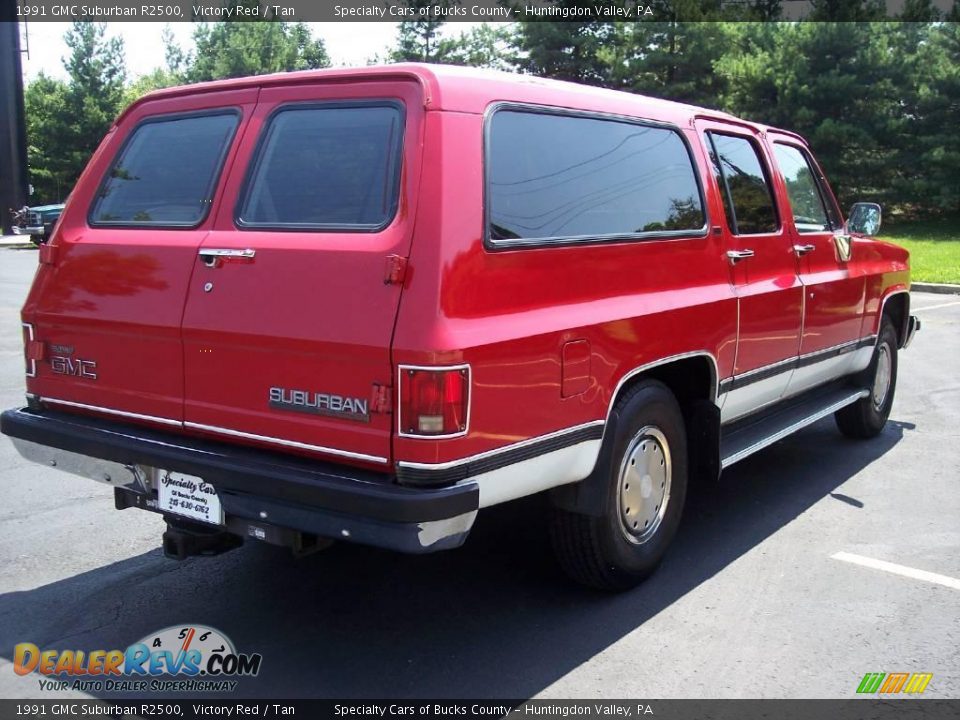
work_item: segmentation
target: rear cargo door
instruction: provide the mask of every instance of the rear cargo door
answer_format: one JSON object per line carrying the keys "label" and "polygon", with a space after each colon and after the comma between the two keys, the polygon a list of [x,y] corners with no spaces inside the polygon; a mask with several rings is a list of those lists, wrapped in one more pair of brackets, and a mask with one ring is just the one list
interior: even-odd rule
{"label": "rear cargo door", "polygon": [[105,140],[74,189],[50,248],[44,249],[36,282],[24,308],[24,322],[44,349],[34,366],[36,377],[28,379],[28,389],[51,404],[177,427],[182,422],[183,358],[180,329],[189,280],[201,241],[213,225],[219,182],[232,161],[236,140],[256,105],[257,88],[158,99],[135,106]]}
{"label": "rear cargo door", "polygon": [[213,229],[197,252],[183,323],[185,362],[185,427],[191,431],[269,447],[384,467],[390,457],[390,344],[401,292],[401,276],[410,247],[414,201],[418,184],[423,100],[418,85],[411,82],[340,82],[264,88],[225,193],[234,200],[223,204]]}

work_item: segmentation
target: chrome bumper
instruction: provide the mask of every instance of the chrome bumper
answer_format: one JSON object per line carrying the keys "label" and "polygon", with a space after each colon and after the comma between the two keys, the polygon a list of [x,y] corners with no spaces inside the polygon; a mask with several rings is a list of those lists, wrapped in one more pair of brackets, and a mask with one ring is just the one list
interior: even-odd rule
{"label": "chrome bumper", "polygon": [[0,432],[9,436],[18,452],[26,459],[115,487],[118,508],[135,507],[158,512],[157,489],[161,472],[174,471],[201,478],[216,489],[225,514],[226,531],[249,536],[248,525],[262,528],[266,517],[274,528],[287,529],[410,553],[426,553],[461,546],[473,525],[479,506],[479,489],[475,483],[442,488],[409,488],[398,485],[389,477],[342,465],[296,458],[91,418],[24,408],[0,413]]}
{"label": "chrome bumper", "polygon": [[902,347],[904,349],[908,347],[912,341],[915,335],[921,328],[921,320],[916,316],[909,316],[907,331]]}
{"label": "chrome bumper", "polygon": [[44,226],[19,226],[13,225],[12,231],[14,235],[43,235],[44,231]]}

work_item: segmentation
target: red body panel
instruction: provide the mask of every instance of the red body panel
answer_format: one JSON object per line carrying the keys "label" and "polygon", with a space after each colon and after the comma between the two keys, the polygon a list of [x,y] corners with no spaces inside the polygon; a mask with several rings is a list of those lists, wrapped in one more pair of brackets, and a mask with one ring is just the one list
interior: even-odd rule
{"label": "red body panel", "polygon": [[[809,354],[858,338],[864,308],[865,277],[859,258],[851,254],[850,260],[844,260],[839,256],[834,236],[843,234],[843,230],[799,234],[788,213],[788,231],[791,244],[813,244],[814,250],[798,259],[799,274],[805,290],[800,354]],[[793,137],[778,133],[768,133],[771,143],[774,139],[802,148],[803,144]],[[787,190],[778,175],[779,192],[783,198]],[[832,195],[826,199],[835,206],[836,202]]]}
{"label": "red body panel", "polygon": [[[52,357],[54,344],[72,349],[63,356],[96,362],[96,380],[55,374],[49,361],[38,363],[37,377],[28,381],[28,391],[43,397],[179,422],[183,414],[183,359],[180,331],[188,284],[200,243],[212,226],[213,212],[196,228],[174,231],[145,228],[90,228],[86,217],[102,178],[129,132],[141,120],[152,115],[188,112],[223,107],[238,108],[243,116],[236,136],[241,134],[244,120],[252,110],[258,93],[254,88],[184,96],[142,103],[129,112],[122,130],[108,135],[75,187],[51,243],[55,260],[53,265],[42,264],[23,310],[24,321],[36,324],[36,333]],[[225,172],[239,146],[235,142],[225,161]],[[216,190],[214,205],[223,190]]]}
{"label": "red body panel", "polygon": [[[792,252],[796,236],[766,136],[768,129],[683,105],[574,85],[454,68],[398,66],[274,75],[160,91],[126,111],[77,186],[53,240],[55,264],[42,266],[23,312],[24,321],[36,324],[40,341],[74,346],[75,357],[97,359],[98,379],[55,376],[45,360],[27,390],[39,396],[186,423],[182,431],[274,447],[389,470],[392,462],[443,463],[607,417],[620,380],[640,366],[679,356],[700,356],[714,382],[875,333],[883,297],[908,286],[905,252],[868,239],[855,239],[851,261],[840,264],[832,251],[832,234],[816,238],[817,250],[800,263]],[[492,104],[506,101],[643,118],[676,126],[687,139],[705,191],[708,233],[689,237],[530,249],[490,250],[484,246],[484,120]],[[266,116],[281,103],[333,99],[394,98],[404,104],[406,117],[400,209],[387,229],[369,233],[247,231],[236,228],[233,209]],[[240,107],[242,118],[207,219],[196,230],[156,231],[90,228],[85,218],[97,184],[129,130],[145,115],[217,106]],[[754,137],[764,151],[784,223],[777,234],[731,237],[699,132],[716,124]],[[397,365],[471,367],[469,431],[463,437],[435,440],[399,436],[395,427]],[[391,405],[371,414],[368,422],[276,410],[268,406],[268,390],[278,386],[370,399],[375,385],[392,386]],[[253,260],[206,267],[197,258],[199,248],[256,249]],[[752,260],[731,266],[726,251],[749,248],[757,252]]]}
{"label": "red body panel", "polygon": [[398,100],[405,106],[405,150],[400,202],[394,221],[381,233],[343,232],[236,230],[233,200],[218,207],[215,225],[203,242],[203,247],[231,249],[256,248],[256,256],[248,262],[225,262],[212,269],[196,259],[183,321],[185,368],[185,421],[191,423],[382,459],[381,466],[390,457],[391,415],[371,412],[367,422],[278,410],[267,406],[268,388],[279,387],[370,400],[374,383],[389,387],[392,377],[389,347],[401,291],[401,285],[384,283],[388,255],[408,256],[411,241],[413,209],[419,183],[423,101],[418,84],[405,82],[344,85],[315,83],[263,89],[237,158],[236,168],[225,181],[227,198],[238,197],[251,154],[266,118],[279,107],[289,103],[372,98]]}

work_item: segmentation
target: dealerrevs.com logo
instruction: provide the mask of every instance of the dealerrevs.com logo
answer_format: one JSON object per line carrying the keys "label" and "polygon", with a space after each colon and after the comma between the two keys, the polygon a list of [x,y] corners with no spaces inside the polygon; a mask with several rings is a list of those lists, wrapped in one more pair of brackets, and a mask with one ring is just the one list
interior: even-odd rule
{"label": "dealerrevs.com logo", "polygon": [[47,677],[39,680],[41,690],[65,690],[123,692],[214,692],[234,691],[238,683],[237,677],[253,677],[259,673],[262,660],[260,653],[238,653],[232,641],[220,631],[203,625],[170,626],[147,636],[123,650],[75,650],[41,649],[33,643],[18,643],[14,649],[14,670],[19,676],[35,672]]}

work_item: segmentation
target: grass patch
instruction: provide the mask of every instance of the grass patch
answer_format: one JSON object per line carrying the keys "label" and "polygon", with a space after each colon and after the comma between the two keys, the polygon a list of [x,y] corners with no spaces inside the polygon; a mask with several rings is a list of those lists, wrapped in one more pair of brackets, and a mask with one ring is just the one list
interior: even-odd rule
{"label": "grass patch", "polygon": [[924,282],[960,284],[960,217],[929,220],[892,222],[881,228],[880,239],[891,241],[907,249],[911,255],[911,277],[913,281]]}

